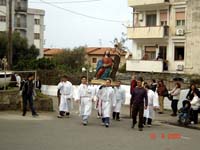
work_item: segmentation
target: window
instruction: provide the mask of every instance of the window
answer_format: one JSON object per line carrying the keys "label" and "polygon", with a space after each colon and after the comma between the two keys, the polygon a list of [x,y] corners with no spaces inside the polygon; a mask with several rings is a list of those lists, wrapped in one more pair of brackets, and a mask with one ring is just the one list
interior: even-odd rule
{"label": "window", "polygon": [[147,14],[146,17],[146,26],[156,26],[156,14]]}
{"label": "window", "polygon": [[165,46],[159,46],[159,54],[162,58],[162,59],[166,60],[166,57],[167,53],[166,55],[167,51],[167,47]]}
{"label": "window", "polygon": [[180,11],[176,12],[176,26],[185,26],[185,11],[181,11],[179,12]]}
{"label": "window", "polygon": [[92,58],[92,63],[97,63],[97,58]]}
{"label": "window", "polygon": [[34,33],[34,39],[40,39],[40,33]]}
{"label": "window", "polygon": [[156,47],[150,46],[146,46],[145,49],[145,55],[143,56],[143,60],[154,60],[156,57]]}
{"label": "window", "polygon": [[173,56],[175,56],[174,60],[184,60],[184,48],[185,50],[184,46],[175,46],[174,49],[175,55]]}
{"label": "window", "polygon": [[6,22],[6,16],[0,16],[0,22]]}
{"label": "window", "polygon": [[0,0],[0,5],[5,6],[6,6],[6,0]]}
{"label": "window", "polygon": [[36,25],[40,25],[40,19],[34,19]]}
{"label": "window", "polygon": [[161,11],[160,14],[160,25],[163,26],[167,25],[167,11]]}

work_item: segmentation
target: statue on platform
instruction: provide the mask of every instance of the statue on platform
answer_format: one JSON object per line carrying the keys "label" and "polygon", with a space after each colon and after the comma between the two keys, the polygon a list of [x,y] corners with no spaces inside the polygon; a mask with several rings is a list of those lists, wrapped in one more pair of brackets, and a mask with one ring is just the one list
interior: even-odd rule
{"label": "statue on platform", "polygon": [[[109,50],[106,51],[102,59],[97,62],[96,72],[95,77],[98,81],[98,79],[102,79],[104,80],[108,78],[110,78],[115,81],[116,79],[116,74],[119,68],[119,66],[121,58],[122,53],[123,53],[127,52],[128,56],[126,54],[125,58],[127,59],[129,55],[129,53],[128,48],[124,46],[125,42],[126,42],[127,38],[123,37],[126,35],[123,33],[122,32],[122,37],[119,41],[116,37],[113,42],[112,42],[114,46],[114,50]],[[110,53],[111,51],[114,56],[114,59],[111,58],[111,54]]]}
{"label": "statue on platform", "polygon": [[104,55],[102,59],[97,62],[97,64],[96,71],[97,71],[95,76],[97,80],[98,79],[105,79],[109,78],[113,63],[113,61],[111,57],[110,56],[110,51],[107,50]]}

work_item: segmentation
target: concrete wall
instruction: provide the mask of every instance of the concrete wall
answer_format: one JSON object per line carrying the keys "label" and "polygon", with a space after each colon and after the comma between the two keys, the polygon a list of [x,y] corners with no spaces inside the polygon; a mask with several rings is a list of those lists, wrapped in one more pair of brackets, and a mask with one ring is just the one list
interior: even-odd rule
{"label": "concrete wall", "polygon": [[[42,93],[47,95],[56,96],[57,94],[57,86],[53,85],[42,85]],[[129,105],[130,103],[130,97],[131,99],[130,90],[130,86],[128,85],[123,85],[121,86],[125,89],[126,93],[126,98],[125,105]],[[185,100],[186,94],[187,96],[188,89],[186,90],[182,90],[181,92],[180,99],[178,104],[178,108],[181,108],[182,106],[182,101]],[[167,109],[171,109],[171,101],[168,100],[168,98],[165,98],[164,101],[164,108]],[[78,86],[73,86],[74,88],[74,96],[75,98],[76,94]]]}

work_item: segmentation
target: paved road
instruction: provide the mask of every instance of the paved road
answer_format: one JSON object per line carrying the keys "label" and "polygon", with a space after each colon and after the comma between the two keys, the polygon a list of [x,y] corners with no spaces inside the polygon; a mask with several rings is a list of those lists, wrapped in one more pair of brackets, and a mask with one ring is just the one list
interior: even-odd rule
{"label": "paved road", "polygon": [[[162,124],[157,121],[154,124],[151,128],[145,127],[143,132],[137,130],[137,126],[134,130],[130,128],[131,120],[124,118],[121,122],[112,121],[111,128],[106,128],[100,124],[100,120],[96,118],[95,113],[90,119],[88,126],[82,126],[79,117],[74,110],[70,118],[59,119],[56,117],[57,113],[55,112],[48,113],[40,112],[40,116],[34,119],[29,113],[26,117],[22,117],[20,112],[0,112],[0,150],[175,150],[179,149],[184,150],[195,150],[199,149],[199,143],[200,131],[196,130],[183,128]],[[128,114],[123,109],[123,113],[126,115]],[[168,135],[172,135],[173,136],[168,139]],[[182,135],[176,138],[175,135]]]}

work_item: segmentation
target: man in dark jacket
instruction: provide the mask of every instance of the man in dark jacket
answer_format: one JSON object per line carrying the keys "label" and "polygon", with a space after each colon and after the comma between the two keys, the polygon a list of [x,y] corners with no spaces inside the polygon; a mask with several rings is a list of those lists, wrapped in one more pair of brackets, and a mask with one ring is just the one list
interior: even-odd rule
{"label": "man in dark jacket", "polygon": [[34,84],[33,82],[34,76],[33,74],[29,74],[27,78],[27,80],[23,81],[21,85],[21,88],[20,88],[22,91],[23,107],[23,112],[22,116],[25,116],[26,115],[27,107],[27,102],[29,102],[29,105],[32,112],[32,116],[34,117],[39,115],[37,114],[33,105],[33,100],[34,88]]}
{"label": "man in dark jacket", "polygon": [[134,89],[132,93],[132,120],[133,118],[132,127],[133,129],[134,127],[137,122],[136,120],[138,112],[139,112],[139,122],[138,127],[140,132],[141,131],[143,130],[143,117],[144,109],[146,109],[148,104],[148,102],[147,91],[142,87],[142,83],[143,79],[142,78],[138,78],[137,81],[137,87],[135,88]]}

